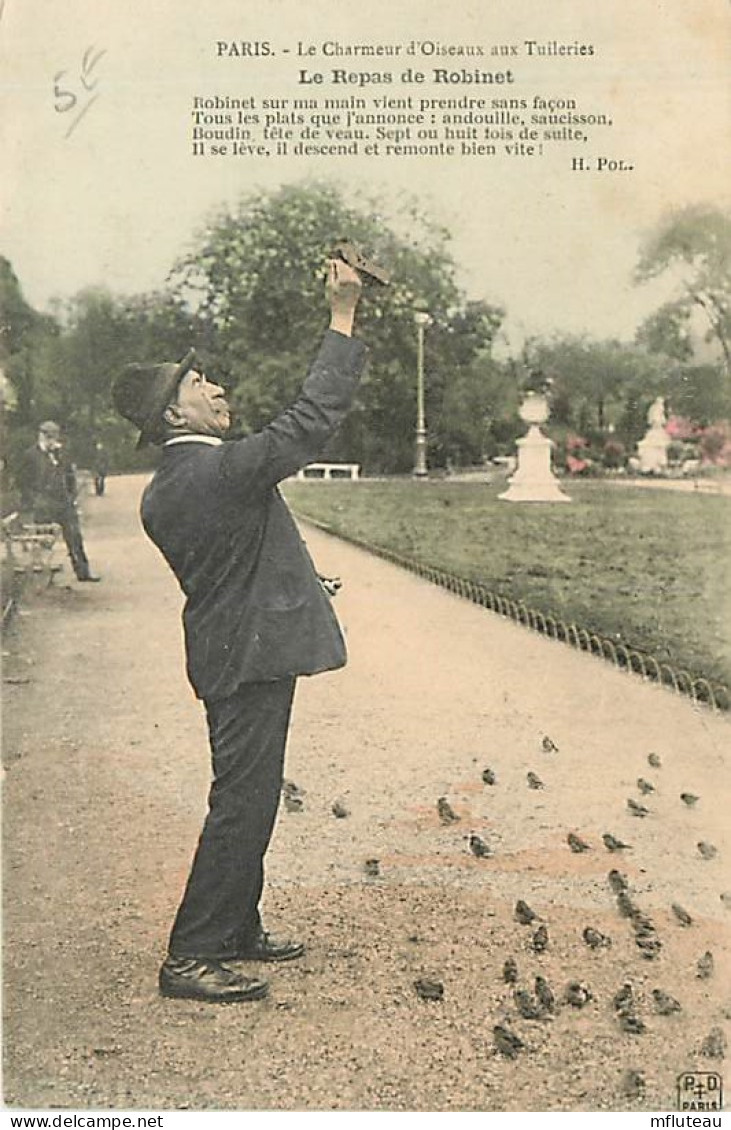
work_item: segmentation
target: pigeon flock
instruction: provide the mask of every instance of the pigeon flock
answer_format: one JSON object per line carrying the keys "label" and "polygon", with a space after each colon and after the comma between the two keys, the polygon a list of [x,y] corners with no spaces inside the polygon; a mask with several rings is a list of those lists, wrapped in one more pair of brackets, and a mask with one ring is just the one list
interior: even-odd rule
{"label": "pigeon flock", "polygon": [[[580,1010],[596,999],[590,985],[568,978],[563,985],[552,985],[510,954],[502,964],[502,981],[508,988],[516,1019],[540,1024],[553,1022],[562,1009]],[[626,979],[604,1003],[597,998],[595,1005],[605,1003],[615,1019],[618,1033],[637,1038],[647,1031],[646,1018],[683,1016],[683,1004],[660,984],[642,994]],[[649,915],[640,907],[626,875],[613,866],[607,873],[607,883],[615,902],[618,930],[626,921],[631,931],[640,961],[655,962],[663,948],[663,939]],[[541,955],[552,946],[548,921],[520,897],[513,906],[516,925],[526,928],[523,951]],[[493,1054],[512,1060],[530,1052],[530,1037],[513,1030],[509,1013],[492,1027]],[[648,818],[655,797],[663,792],[658,783],[641,776],[636,779],[637,791],[649,804],[628,796],[626,803],[629,814],[640,819]],[[712,1060],[725,1058],[727,1045],[723,1029],[713,1026],[697,1050],[701,1057]],[[623,1074],[619,1091],[630,1102],[644,1098],[648,1081],[644,1072],[630,1069]],[[592,925],[585,926],[579,936],[585,946],[598,955],[611,950],[612,938]],[[444,1001],[444,984],[439,979],[422,977],[413,982],[418,999],[430,1002]],[[495,848],[473,830],[461,836],[476,861],[494,857]],[[462,818],[444,794],[436,800],[436,813],[443,828],[461,823]],[[608,830],[600,835],[604,851],[614,856],[635,852],[633,847]],[[708,949],[695,960],[695,979],[709,982],[715,975],[714,954]],[[567,833],[565,841],[570,853],[581,854],[603,850],[572,830]],[[301,812],[305,792],[286,780],[282,791],[286,809]],[[679,928],[693,928],[692,914],[675,901],[668,908]],[[701,861],[716,860],[719,849],[702,839],[694,845]],[[551,787],[532,770],[525,775],[528,789],[536,791]],[[363,868],[367,878],[379,878],[381,871],[378,859],[366,859]],[[482,783],[491,788],[498,787],[498,776],[494,769],[486,766],[481,773]],[[702,798],[684,791],[677,799],[685,808],[694,809]],[[545,734],[540,745],[544,754],[560,754],[559,746]],[[341,801],[333,802],[331,813],[341,820],[350,814]],[[658,754],[650,753],[646,760],[651,769],[660,770],[663,764]],[[720,897],[725,906],[731,896],[725,891]]]}

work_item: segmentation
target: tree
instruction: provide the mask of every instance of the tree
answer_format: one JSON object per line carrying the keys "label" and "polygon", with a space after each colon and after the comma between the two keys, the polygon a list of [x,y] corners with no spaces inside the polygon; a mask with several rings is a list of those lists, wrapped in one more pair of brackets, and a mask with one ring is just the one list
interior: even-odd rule
{"label": "tree", "polygon": [[636,275],[637,282],[644,282],[662,275],[676,276],[680,293],[674,305],[676,316],[682,309],[689,310],[695,307],[702,310],[708,325],[710,337],[716,341],[721,350],[727,375],[731,375],[731,216],[714,207],[697,204],[670,213],[647,239],[641,249]]}
{"label": "tree", "polygon": [[295,396],[325,321],[323,291],[327,254],[337,240],[345,237],[359,244],[393,273],[389,288],[366,285],[358,320],[369,346],[369,363],[356,409],[335,438],[329,451],[362,460],[370,470],[404,471],[412,465],[416,393],[416,307],[428,310],[434,320],[426,335],[426,418],[438,419],[453,370],[468,366],[480,351],[488,349],[503,313],[496,308],[465,303],[455,282],[455,267],[447,251],[447,232],[428,223],[412,203],[404,206],[397,221],[409,231],[408,238],[395,234],[373,203],[350,206],[332,185],[313,183],[286,186],[273,193],[244,196],[235,206],[216,215],[173,270],[170,281],[177,294],[186,297],[200,318],[205,362],[232,390],[234,403],[247,428],[259,427]]}

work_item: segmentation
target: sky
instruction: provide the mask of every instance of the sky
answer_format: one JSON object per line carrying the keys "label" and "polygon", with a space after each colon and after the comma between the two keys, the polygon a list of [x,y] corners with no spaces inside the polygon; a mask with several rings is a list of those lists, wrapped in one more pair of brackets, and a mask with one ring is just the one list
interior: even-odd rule
{"label": "sky", "polygon": [[[347,197],[361,192],[382,202],[385,216],[409,193],[435,222],[449,230],[460,283],[468,294],[506,307],[505,342],[509,352],[530,334],[567,333],[630,339],[640,321],[672,293],[666,283],[639,288],[631,281],[641,243],[669,211],[697,202],[729,208],[728,139],[731,134],[729,2],[719,0],[468,0],[460,6],[425,0],[365,0],[360,6],[340,0],[205,0],[6,0],[0,7],[0,82],[3,171],[0,187],[0,253],[10,259],[28,301],[40,309],[87,286],[103,285],[123,295],[155,290],[213,212],[245,194],[312,177],[337,183]],[[464,95],[575,98],[579,111],[608,114],[614,124],[596,129],[589,141],[546,144],[541,156],[510,155],[500,146],[497,156],[382,157],[195,157],[191,150],[193,97],[301,97],[314,89],[299,82],[301,67],[324,75],[318,98],[355,94],[452,98]],[[513,72],[512,85],[435,84],[434,70]],[[355,72],[390,72],[395,80],[390,88],[330,85],[333,68]],[[400,57],[337,58],[323,45],[400,45]],[[219,55],[218,43],[269,43],[267,56]],[[467,46],[481,48],[482,57],[440,56],[433,51]],[[556,44],[592,46],[591,54],[550,54]],[[426,75],[420,87],[400,81],[407,65]],[[489,56],[492,46],[513,44],[519,53],[508,59]],[[623,171],[596,170],[600,156],[632,167]],[[548,55],[527,56],[526,39],[548,46]],[[571,168],[575,158],[583,158],[590,168]]]}

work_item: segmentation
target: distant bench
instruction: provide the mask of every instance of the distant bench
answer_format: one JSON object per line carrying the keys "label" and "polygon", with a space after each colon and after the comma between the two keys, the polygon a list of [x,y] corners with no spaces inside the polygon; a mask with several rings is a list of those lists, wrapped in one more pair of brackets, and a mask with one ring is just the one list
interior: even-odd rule
{"label": "distant bench", "polygon": [[298,480],[311,480],[320,481],[325,480],[344,479],[355,481],[360,478],[360,464],[354,463],[341,463],[319,462],[309,464],[299,470],[294,477]]}
{"label": "distant bench", "polygon": [[25,574],[44,575],[50,583],[55,574],[62,570],[63,566],[59,563],[52,562],[53,550],[62,528],[56,523],[30,523],[16,526],[17,512],[2,519],[2,534],[7,560],[16,574]]}

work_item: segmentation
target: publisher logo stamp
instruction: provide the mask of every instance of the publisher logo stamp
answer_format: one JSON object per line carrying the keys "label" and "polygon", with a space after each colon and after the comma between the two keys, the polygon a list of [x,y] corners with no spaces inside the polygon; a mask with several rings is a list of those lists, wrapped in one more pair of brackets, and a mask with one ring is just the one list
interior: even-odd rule
{"label": "publisher logo stamp", "polygon": [[714,1111],[721,1111],[723,1107],[723,1083],[722,1078],[719,1074],[711,1072],[685,1072],[678,1076],[677,1085],[678,1110],[691,1112]]}

